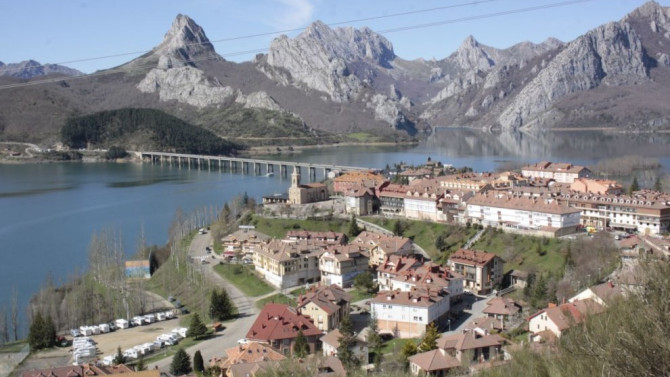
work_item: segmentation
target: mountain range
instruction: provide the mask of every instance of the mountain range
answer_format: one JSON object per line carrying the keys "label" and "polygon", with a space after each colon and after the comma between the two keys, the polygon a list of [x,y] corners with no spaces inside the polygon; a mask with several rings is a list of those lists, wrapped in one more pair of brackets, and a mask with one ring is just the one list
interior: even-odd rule
{"label": "mountain range", "polygon": [[[324,135],[364,132],[400,138],[426,131],[437,126],[459,126],[529,132],[557,128],[593,128],[610,127],[633,130],[656,130],[670,127],[670,9],[650,1],[619,20],[602,25],[569,42],[550,39],[538,44],[523,42],[504,49],[483,45],[471,36],[465,39],[458,49],[442,60],[406,60],[395,55],[391,41],[368,28],[332,28],[318,20],[293,39],[283,35],[273,40],[267,52],[243,63],[229,62],[219,55],[201,27],[186,15],[178,15],[161,43],[146,54],[118,67],[92,75],[72,78],[80,72],[63,67],[23,61],[24,68],[12,67],[12,76],[0,75],[0,87],[33,80],[42,75],[62,75],[55,81],[38,85],[20,85],[0,90],[0,138],[44,142],[58,140],[58,130],[68,118],[124,107],[141,107],[158,109],[212,131],[218,135],[249,142],[262,140],[267,127],[276,127],[278,120],[291,134],[317,141]],[[240,118],[256,127],[233,127]]]}

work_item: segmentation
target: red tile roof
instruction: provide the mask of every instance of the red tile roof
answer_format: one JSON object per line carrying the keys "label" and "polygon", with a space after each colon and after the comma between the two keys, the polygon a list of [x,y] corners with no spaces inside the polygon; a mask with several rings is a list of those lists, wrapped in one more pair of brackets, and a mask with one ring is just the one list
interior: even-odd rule
{"label": "red tile roof", "polygon": [[449,261],[461,264],[470,265],[483,266],[491,262],[496,256],[496,254],[490,253],[483,251],[479,251],[467,249],[460,249],[449,257]]}
{"label": "red tile roof", "polygon": [[246,338],[254,340],[269,341],[284,339],[292,339],[296,337],[300,329],[305,336],[310,336],[321,335],[322,331],[318,329],[308,317],[298,313],[295,309],[283,304],[270,303],[265,306],[248,332]]}

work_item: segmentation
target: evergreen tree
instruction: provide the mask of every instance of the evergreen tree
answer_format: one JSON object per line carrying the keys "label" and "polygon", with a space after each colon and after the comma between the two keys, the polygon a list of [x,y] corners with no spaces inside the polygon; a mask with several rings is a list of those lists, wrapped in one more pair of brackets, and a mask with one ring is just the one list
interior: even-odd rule
{"label": "evergreen tree", "polygon": [[295,357],[302,358],[306,357],[310,353],[310,349],[306,339],[301,329],[300,329],[295,340],[295,343],[293,347],[293,354]]}
{"label": "evergreen tree", "polygon": [[655,191],[662,192],[663,190],[663,189],[660,176],[657,176],[657,177],[653,186],[653,190]]}
{"label": "evergreen tree", "polygon": [[170,373],[175,376],[180,376],[189,374],[192,371],[190,358],[183,348],[179,348],[173,357],[172,361],[170,365]]}
{"label": "evergreen tree", "polygon": [[194,313],[191,319],[190,325],[187,331],[187,336],[197,339],[203,336],[207,333],[207,328],[205,324],[201,320],[198,313]]}
{"label": "evergreen tree", "polygon": [[436,342],[440,335],[434,323],[431,322],[427,327],[424,337],[421,342],[418,348],[419,352],[426,352],[437,348],[437,344]]}
{"label": "evergreen tree", "polygon": [[45,328],[46,324],[42,315],[40,312],[37,312],[32,322],[29,330],[29,334],[28,338],[29,344],[32,350],[37,350],[45,348],[44,342],[45,334]]}
{"label": "evergreen tree", "polygon": [[629,188],[629,193],[631,194],[636,191],[640,190],[640,187],[636,176],[635,176]]}
{"label": "evergreen tree", "polygon": [[199,372],[201,372],[205,371],[203,358],[200,351],[198,350],[197,350],[194,355],[193,360],[193,367],[194,371]]}
{"label": "evergreen tree", "polygon": [[352,351],[352,349],[355,345],[356,340],[354,336],[353,325],[350,316],[347,312],[340,323],[340,330],[341,336],[338,340],[340,345],[337,349],[337,355],[340,360],[347,371],[350,371],[358,367],[359,361]]}
{"label": "evergreen tree", "polygon": [[362,231],[362,229],[358,226],[355,215],[352,215],[351,218],[349,225],[348,232],[349,236],[353,238],[359,235]]}
{"label": "evergreen tree", "polygon": [[146,367],[144,359],[144,355],[140,353],[137,364],[135,366],[135,371],[142,371],[146,370]]}
{"label": "evergreen tree", "polygon": [[356,288],[363,290],[367,292],[371,292],[374,287],[374,281],[372,275],[368,270],[366,272],[356,275],[353,283]]}
{"label": "evergreen tree", "polygon": [[123,364],[126,362],[126,358],[122,352],[120,347],[117,347],[117,353],[113,360],[113,364],[116,365]]}
{"label": "evergreen tree", "polygon": [[531,292],[531,306],[538,308],[544,307],[546,305],[547,291],[547,280],[544,275],[540,275],[534,283]]}
{"label": "evergreen tree", "polygon": [[404,345],[401,351],[402,360],[404,361],[405,367],[406,369],[408,365],[410,357],[418,353],[418,349],[415,342],[412,340],[408,340]]}
{"label": "evergreen tree", "polygon": [[394,235],[398,236],[402,236],[403,232],[403,228],[402,224],[400,220],[398,220],[394,223],[393,227],[393,231]]}
{"label": "evergreen tree", "polygon": [[44,328],[42,336],[43,336],[43,344],[45,348],[49,348],[54,346],[56,341],[56,330],[55,325],[51,317],[52,316],[47,316],[44,322]]}
{"label": "evergreen tree", "polygon": [[375,313],[370,318],[368,336],[367,340],[369,353],[372,355],[372,359],[375,366],[378,370],[383,358],[383,354],[382,350],[383,346],[383,341],[379,333],[378,323],[377,318]]}

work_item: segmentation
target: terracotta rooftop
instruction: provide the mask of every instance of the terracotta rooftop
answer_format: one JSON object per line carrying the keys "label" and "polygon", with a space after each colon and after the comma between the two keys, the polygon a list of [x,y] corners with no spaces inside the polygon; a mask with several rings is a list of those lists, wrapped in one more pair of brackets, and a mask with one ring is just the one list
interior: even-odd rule
{"label": "terracotta rooftop", "polygon": [[487,306],[482,312],[486,314],[501,315],[505,315],[509,316],[517,314],[521,309],[520,305],[513,300],[508,298],[502,297],[495,297],[487,302]]}
{"label": "terracotta rooftop", "polygon": [[523,171],[539,171],[562,172],[577,173],[587,168],[583,167],[585,166],[573,165],[570,163],[554,163],[545,161],[534,164],[525,166],[520,169]]}
{"label": "terracotta rooftop", "polygon": [[476,318],[471,321],[466,325],[466,329],[471,329],[478,328],[482,329],[489,330],[493,329],[500,330],[504,329],[504,326],[501,320],[492,317],[484,316],[482,317]]}
{"label": "terracotta rooftop", "polygon": [[448,294],[442,289],[427,289],[423,287],[416,287],[408,291],[402,291],[398,290],[392,291],[380,291],[371,301],[378,304],[392,304],[417,307],[429,307],[436,303],[441,302],[443,299],[448,298]]}
{"label": "terracotta rooftop", "polygon": [[584,193],[572,191],[568,193],[564,192],[557,196],[558,200],[589,203],[594,203],[626,207],[631,207],[657,209],[663,209],[670,208],[670,194],[647,190],[635,191],[632,195],[624,195]]}
{"label": "terracotta rooftop", "polygon": [[560,331],[566,330],[574,324],[582,323],[586,315],[591,314],[596,314],[600,313],[604,310],[603,306],[591,299],[584,300],[580,300],[569,303],[565,303],[560,305],[551,305],[547,308],[543,309],[532,315],[528,319],[529,321],[536,316],[545,313],[550,320],[554,322]]}
{"label": "terracotta rooftop", "polygon": [[320,256],[323,258],[330,258],[338,260],[339,262],[343,262],[360,258],[369,258],[369,255],[366,249],[364,249],[358,245],[351,244],[347,245],[333,245],[326,247],[325,252]]}
{"label": "terracotta rooftop", "polygon": [[483,193],[475,195],[467,201],[468,205],[476,205],[510,209],[531,211],[538,212],[556,214],[560,214],[581,213],[580,209],[559,204],[559,201],[552,198],[542,198],[523,196],[519,196],[498,192],[492,193]]}
{"label": "terracotta rooftop", "polygon": [[309,240],[322,242],[326,244],[344,244],[346,241],[346,234],[339,232],[334,232],[330,231],[326,232],[321,232],[301,230],[289,230],[286,235],[286,239],[293,240],[297,239],[302,240]]}
{"label": "terracotta rooftop", "polygon": [[268,242],[256,245],[255,250],[258,254],[263,255],[278,261],[285,261],[310,256],[320,256],[324,250],[322,242],[309,240],[300,240],[293,242],[286,242],[282,240],[273,239]]}
{"label": "terracotta rooftop", "polygon": [[300,329],[305,336],[313,336],[322,334],[321,330],[317,329],[309,317],[299,314],[295,309],[284,304],[268,303],[257,317],[254,323],[247,333],[246,338],[253,340],[268,341],[286,339],[292,339],[296,337]]}
{"label": "terracotta rooftop", "polygon": [[462,351],[479,348],[502,345],[505,341],[500,335],[494,335],[482,334],[478,331],[475,330],[465,331],[466,332],[452,334],[443,336],[437,340],[437,347],[443,349],[448,350],[453,349],[458,351]]}
{"label": "terracotta rooftop", "polygon": [[[78,377],[99,376],[115,374],[132,374],[137,373],[123,364],[115,366],[98,366],[94,364],[83,364],[85,365],[66,366],[42,369],[29,370],[21,373],[21,377]],[[159,377],[153,375],[150,377]]]}
{"label": "terracotta rooftop", "polygon": [[311,302],[313,303],[322,309],[328,314],[332,314],[351,301],[351,295],[338,286],[333,284],[329,286],[320,286],[311,291],[306,292],[304,296],[300,296],[299,300],[301,300],[298,304],[298,308],[302,308]]}
{"label": "terracotta rooftop", "polygon": [[423,370],[427,372],[434,372],[456,368],[461,366],[460,362],[454,357],[445,352],[443,349],[437,349],[417,354],[410,357],[409,361],[417,365]]}
{"label": "terracotta rooftop", "polygon": [[455,252],[449,257],[449,261],[451,262],[468,265],[484,266],[492,261],[497,257],[496,254],[490,253],[483,251],[479,251],[467,249],[460,249]]}
{"label": "terracotta rooftop", "polygon": [[231,365],[236,364],[250,363],[264,361],[278,361],[286,359],[286,357],[273,349],[268,345],[255,342],[251,342],[226,349],[227,357],[218,364],[223,369],[228,369]]}
{"label": "terracotta rooftop", "polygon": [[263,233],[252,230],[241,229],[222,238],[222,242],[235,242],[264,241],[269,240],[271,237]]}
{"label": "terracotta rooftop", "polygon": [[402,274],[406,271],[410,270],[414,267],[419,266],[423,264],[423,260],[413,256],[405,256],[394,254],[390,255],[387,255],[384,260],[377,268],[377,273],[386,273],[394,276]]}
{"label": "terracotta rooftop", "polygon": [[387,254],[393,254],[411,244],[412,241],[408,238],[396,236],[383,235],[381,234],[364,231],[358,235],[351,243],[352,244],[358,245],[370,250],[375,247],[382,249]]}

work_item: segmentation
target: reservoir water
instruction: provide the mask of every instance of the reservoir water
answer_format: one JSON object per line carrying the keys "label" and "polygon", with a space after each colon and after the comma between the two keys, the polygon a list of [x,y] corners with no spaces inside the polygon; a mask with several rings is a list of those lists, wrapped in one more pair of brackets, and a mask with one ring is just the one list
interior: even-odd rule
{"label": "reservoir water", "polygon": [[[127,256],[135,252],[141,229],[148,244],[163,244],[167,239],[168,228],[177,208],[186,213],[203,208],[220,209],[223,203],[244,192],[257,199],[266,194],[285,192],[290,184],[290,178],[276,174],[272,177],[258,176],[148,164],[88,164],[53,164],[0,165],[0,308],[9,309],[12,288],[18,289],[21,307],[25,308],[30,296],[38,290],[46,275],[50,274],[56,282],[66,281],[68,276],[86,269],[88,256],[87,247],[94,232],[113,230],[121,235]],[[537,137],[484,134],[468,130],[442,130],[418,146],[315,148],[295,154],[264,156],[271,159],[381,168],[401,161],[416,164],[425,162],[428,157],[457,166],[469,166],[478,171],[494,170],[504,162],[522,163],[543,160],[566,161],[589,165],[602,158],[632,154],[657,157],[667,171],[670,166],[670,138],[666,135],[611,135],[580,133],[573,135],[566,133],[549,134]]]}

